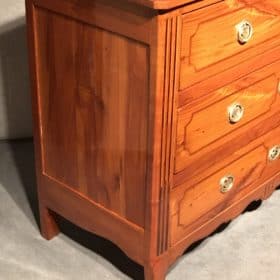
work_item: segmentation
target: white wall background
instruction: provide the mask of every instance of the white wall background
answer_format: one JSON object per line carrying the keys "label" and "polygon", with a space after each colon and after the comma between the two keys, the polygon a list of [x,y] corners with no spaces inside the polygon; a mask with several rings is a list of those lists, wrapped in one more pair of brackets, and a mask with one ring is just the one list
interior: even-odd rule
{"label": "white wall background", "polygon": [[29,137],[32,136],[31,111],[28,70],[26,38],[25,13],[25,4],[24,0],[0,0],[0,139]]}

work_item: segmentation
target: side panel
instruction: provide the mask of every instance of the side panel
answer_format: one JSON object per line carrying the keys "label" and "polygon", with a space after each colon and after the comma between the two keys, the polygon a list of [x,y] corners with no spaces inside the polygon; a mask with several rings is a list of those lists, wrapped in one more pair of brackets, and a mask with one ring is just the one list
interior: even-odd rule
{"label": "side panel", "polygon": [[36,26],[35,32],[36,36],[37,58],[38,92],[42,148],[42,167],[44,175],[50,179],[64,185],[118,215],[141,227],[144,227],[146,184],[147,147],[148,129],[149,47],[144,44],[110,32],[40,8],[36,8],[35,18]]}

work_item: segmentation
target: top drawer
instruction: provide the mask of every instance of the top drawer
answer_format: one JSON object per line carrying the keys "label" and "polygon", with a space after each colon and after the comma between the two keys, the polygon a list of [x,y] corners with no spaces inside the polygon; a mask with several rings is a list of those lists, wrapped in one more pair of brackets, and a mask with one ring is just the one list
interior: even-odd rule
{"label": "top drawer", "polygon": [[260,1],[248,0],[235,0],[233,1],[224,1],[200,10],[184,15],[183,19],[181,49],[180,90],[225,70],[238,65],[243,62],[247,63],[246,67],[237,71],[243,71],[245,75],[251,70],[250,59],[253,67],[261,67],[270,62],[263,59],[256,61],[252,58],[276,47],[280,44],[280,0],[264,0]]}

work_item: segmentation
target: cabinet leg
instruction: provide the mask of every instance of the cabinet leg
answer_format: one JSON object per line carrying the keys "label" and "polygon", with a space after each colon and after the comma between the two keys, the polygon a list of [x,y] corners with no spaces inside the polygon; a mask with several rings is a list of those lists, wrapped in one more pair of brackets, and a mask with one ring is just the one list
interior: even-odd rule
{"label": "cabinet leg", "polygon": [[168,267],[167,267],[164,265],[157,264],[155,265],[146,265],[144,268],[145,276],[145,280],[164,280],[166,279],[166,275],[168,271]]}
{"label": "cabinet leg", "polygon": [[58,227],[57,223],[55,219],[55,213],[50,210],[49,209],[42,205],[40,205],[40,220],[41,234],[45,239],[49,240],[56,236],[60,231]]}

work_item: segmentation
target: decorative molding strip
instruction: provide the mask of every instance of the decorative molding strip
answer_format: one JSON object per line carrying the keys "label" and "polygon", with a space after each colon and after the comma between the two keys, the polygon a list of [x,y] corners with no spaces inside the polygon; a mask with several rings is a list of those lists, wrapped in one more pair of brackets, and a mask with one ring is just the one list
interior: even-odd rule
{"label": "decorative molding strip", "polygon": [[176,111],[174,108],[176,102],[177,80],[177,76],[176,72],[177,66],[179,40],[180,36],[181,20],[181,16],[175,16],[166,19],[165,26],[165,46],[164,55],[165,59],[164,66],[163,106],[162,121],[162,131],[161,154],[160,184],[159,213],[158,219],[159,223],[158,232],[158,255],[160,255],[168,249],[169,243],[169,235],[168,231],[169,221],[169,196],[171,183],[173,172],[173,166],[172,159],[175,147],[172,141],[173,137],[174,125],[175,120],[174,116]]}

